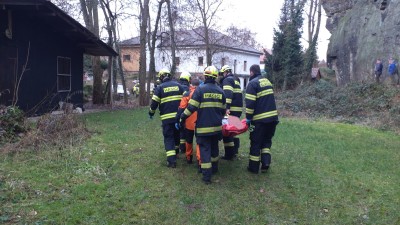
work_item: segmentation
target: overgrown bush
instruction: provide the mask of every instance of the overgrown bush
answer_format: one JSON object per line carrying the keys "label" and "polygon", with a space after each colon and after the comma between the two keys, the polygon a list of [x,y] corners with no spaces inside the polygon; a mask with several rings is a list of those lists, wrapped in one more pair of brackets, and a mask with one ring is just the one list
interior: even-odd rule
{"label": "overgrown bush", "polygon": [[0,105],[0,145],[5,143],[8,142],[13,142],[19,139],[20,135],[26,132],[28,129],[26,125],[25,120],[24,112],[17,107],[11,106],[5,107],[7,106]]}
{"label": "overgrown bush", "polygon": [[334,83],[324,80],[320,81],[299,86],[296,90],[288,91],[277,94],[278,106],[279,110],[289,115],[300,116],[304,116],[312,118],[321,118],[321,117],[354,123],[359,123],[366,124],[383,129],[395,130],[400,131],[400,89],[392,86],[387,86],[375,83],[351,83],[344,87],[337,87]]}
{"label": "overgrown bush", "polygon": [[93,86],[91,85],[84,85],[83,90],[83,101],[85,102],[89,102],[92,96],[93,88]]}
{"label": "overgrown bush", "polygon": [[60,150],[69,146],[79,145],[90,136],[84,120],[76,114],[67,114],[57,115],[45,114],[38,119],[36,123],[36,127],[31,129],[18,143],[8,145],[3,148],[3,151],[8,152],[14,152],[20,150],[44,150],[48,148],[51,149],[60,149]]}

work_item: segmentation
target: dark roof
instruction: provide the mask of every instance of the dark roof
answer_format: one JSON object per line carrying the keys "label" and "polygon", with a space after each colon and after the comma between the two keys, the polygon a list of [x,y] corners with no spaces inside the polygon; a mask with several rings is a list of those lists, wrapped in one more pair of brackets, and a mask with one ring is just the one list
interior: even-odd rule
{"label": "dark roof", "polygon": [[140,46],[140,37],[133,37],[135,38],[131,38],[120,42],[120,46]]}
{"label": "dark roof", "polygon": [[[215,30],[209,29],[209,34],[211,42],[212,41],[211,45],[215,48],[220,49],[222,52],[227,50],[244,52],[252,54],[262,54],[260,50],[255,49],[252,47],[244,45],[228,36],[221,33]],[[202,28],[197,28],[192,30],[188,30],[176,31],[176,41],[177,47],[196,47],[205,46],[204,32]],[[167,33],[162,35],[163,39],[159,47],[170,47],[170,40]]]}
{"label": "dark roof", "polygon": [[87,54],[97,56],[114,56],[119,55],[112,48],[102,41],[86,28],[48,0],[0,0],[0,7],[3,9],[8,9],[24,11],[25,15],[33,16],[39,18],[43,22],[43,26],[46,26],[59,33],[74,42],[80,47],[84,49],[84,53]]}

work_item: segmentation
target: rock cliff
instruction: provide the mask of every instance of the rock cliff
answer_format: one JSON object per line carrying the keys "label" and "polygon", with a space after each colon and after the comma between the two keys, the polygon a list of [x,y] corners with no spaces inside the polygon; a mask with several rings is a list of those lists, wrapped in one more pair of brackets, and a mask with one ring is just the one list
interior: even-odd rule
{"label": "rock cliff", "polygon": [[359,81],[373,79],[373,72],[374,64],[377,58],[383,59],[385,73],[384,71],[383,75],[387,75],[388,58],[393,57],[398,63],[400,59],[400,0],[321,0],[328,18],[326,27],[332,33],[327,53],[327,60],[328,66],[335,70],[338,85],[344,85],[352,81]]}

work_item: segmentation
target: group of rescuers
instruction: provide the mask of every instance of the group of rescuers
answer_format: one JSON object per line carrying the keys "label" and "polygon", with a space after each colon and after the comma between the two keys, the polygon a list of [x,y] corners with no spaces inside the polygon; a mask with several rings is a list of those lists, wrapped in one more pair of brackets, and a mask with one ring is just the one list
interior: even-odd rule
{"label": "group of rescuers", "polygon": [[[193,136],[196,135],[196,155],[199,173],[202,173],[202,179],[205,184],[210,184],[212,175],[218,171],[219,150],[218,143],[223,138],[225,154],[221,159],[232,160],[238,153],[240,142],[238,137],[222,137],[222,120],[230,115],[241,118],[243,104],[243,97],[240,85],[239,79],[234,76],[230,67],[226,65],[219,70],[214,66],[207,66],[204,71],[204,84],[199,85],[199,80],[194,78],[187,72],[182,72],[178,82],[174,80],[169,70],[163,69],[159,71],[158,78],[162,83],[155,88],[149,112],[150,120],[154,116],[156,109],[159,108],[167,160],[167,166],[175,169],[177,162],[177,157],[180,151],[186,155],[187,164],[193,163]],[[261,172],[267,172],[271,162],[271,154],[270,150],[278,119],[278,115],[272,85],[266,77],[262,76],[259,64],[250,66],[250,80],[246,89],[245,100],[246,122],[249,127],[250,135],[250,150],[249,163],[247,168],[249,172],[258,174],[261,166]],[[220,74],[222,78],[217,84],[216,80]]]}

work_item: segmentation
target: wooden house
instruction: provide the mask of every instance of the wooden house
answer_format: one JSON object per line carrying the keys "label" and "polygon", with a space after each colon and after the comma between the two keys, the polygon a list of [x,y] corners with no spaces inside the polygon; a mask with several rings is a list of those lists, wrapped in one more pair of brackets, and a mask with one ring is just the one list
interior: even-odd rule
{"label": "wooden house", "polygon": [[116,56],[116,52],[87,29],[48,0],[0,0],[0,104],[9,105],[15,104],[29,114],[41,114],[55,109],[60,101],[69,102],[79,107],[83,107],[83,54],[98,56]]}

